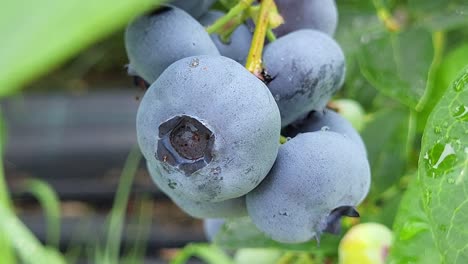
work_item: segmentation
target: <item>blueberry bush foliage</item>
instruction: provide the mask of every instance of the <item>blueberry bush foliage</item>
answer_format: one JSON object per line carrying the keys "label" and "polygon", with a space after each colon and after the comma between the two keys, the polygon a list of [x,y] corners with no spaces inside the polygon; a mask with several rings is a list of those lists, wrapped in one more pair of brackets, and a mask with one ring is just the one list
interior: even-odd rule
{"label": "blueberry bush foliage", "polygon": [[[202,244],[190,244],[174,259],[173,263],[183,263],[193,254],[210,263],[237,263],[254,258],[274,259],[273,263],[330,263],[338,260],[338,250],[341,239],[351,227],[359,223],[374,222],[387,226],[393,233],[393,244],[389,250],[388,263],[468,263],[468,175],[468,14],[468,3],[464,0],[337,0],[339,22],[334,37],[343,49],[346,59],[346,77],[343,87],[334,99],[347,98],[359,102],[365,110],[364,123],[360,132],[367,149],[372,178],[370,193],[359,207],[360,219],[344,219],[340,235],[323,235],[320,241],[311,241],[299,244],[283,244],[269,239],[245,217],[226,222],[210,245]],[[3,37],[0,47],[0,96],[4,97],[19,93],[29,82],[55,68],[86,47],[123,27],[134,17],[159,5],[161,1],[150,0],[96,1],[68,1],[46,0],[42,1],[6,1],[0,10],[0,32]],[[2,162],[0,165],[0,257],[11,264],[16,255],[25,263],[65,263],[64,257],[54,248],[42,245],[17,218],[13,212],[5,182]],[[212,7],[226,12],[238,2],[234,0],[220,0]],[[240,249],[233,259],[219,249]],[[0,155],[7,139],[2,121]],[[244,248],[259,248],[249,252]]]}

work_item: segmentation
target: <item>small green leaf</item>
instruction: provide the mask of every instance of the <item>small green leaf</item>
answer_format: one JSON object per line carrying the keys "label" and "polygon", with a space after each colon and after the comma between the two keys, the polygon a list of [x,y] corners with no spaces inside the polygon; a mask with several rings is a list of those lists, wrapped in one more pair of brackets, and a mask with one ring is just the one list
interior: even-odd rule
{"label": "small green leaf", "polygon": [[46,241],[49,246],[58,247],[60,241],[61,219],[60,206],[60,202],[59,198],[57,194],[54,190],[47,182],[37,179],[28,179],[24,185],[25,191],[31,193],[39,202],[44,212],[46,220],[47,226],[47,237]]}
{"label": "small green leaf", "polygon": [[468,257],[468,233],[465,226],[468,221],[468,194],[466,190],[468,186],[468,104],[468,68],[467,66],[453,83],[436,106],[430,116],[423,136],[421,153],[419,160],[419,180],[423,197],[423,203],[441,260],[445,263],[468,263]]}
{"label": "small green leaf", "polygon": [[437,74],[438,83],[436,83],[440,86],[438,90],[442,91],[440,98],[445,91],[447,86],[449,88],[451,81],[455,79],[461,70],[463,69],[467,62],[468,54],[468,43],[465,42],[454,48],[447,54],[442,63]]}
{"label": "small green leaf", "polygon": [[[11,258],[12,253],[10,249],[14,249],[22,263],[55,264],[65,263],[64,259],[56,250],[44,247],[23,223],[18,218],[14,213],[12,209],[11,202],[6,184],[3,163],[3,148],[0,148],[0,241],[2,248],[0,257],[2,257],[1,262],[10,263],[6,259]],[[0,115],[0,122],[4,121]]]}
{"label": "small green leaf", "polygon": [[2,154],[5,149],[6,144],[7,140],[7,130],[6,125],[3,118],[3,115],[1,107],[0,108],[0,154]]}
{"label": "small green leaf", "polygon": [[464,67],[466,63],[466,58],[468,58],[468,44],[464,43],[461,44],[451,49],[451,50],[448,54],[444,56],[440,65],[434,75],[434,82],[432,92],[429,96],[426,105],[424,109],[418,116],[418,131],[423,131],[426,125],[427,119],[437,103],[442,97],[452,81],[452,80],[456,78],[458,74]]}
{"label": "small green leaf", "polygon": [[119,1],[107,0],[94,1],[90,0],[69,0],[65,1],[55,0],[32,1],[22,0],[15,1],[4,1],[0,10],[0,35],[2,39],[2,47],[0,51],[0,97],[13,93],[33,79],[45,73],[82,49],[125,25],[134,16],[162,2],[162,0],[123,0]]}
{"label": "small green leaf", "polygon": [[[2,113],[0,107],[0,171],[0,206],[4,206],[9,207],[10,205],[8,190],[6,184],[5,177],[3,169],[3,152],[5,147],[6,139],[6,132],[5,125]],[[16,261],[13,248],[8,238],[4,233],[0,232],[0,258],[3,262],[8,263],[12,263],[12,264],[16,263]]]}
{"label": "small green leaf", "polygon": [[152,200],[144,195],[139,201],[138,212],[136,229],[132,230],[134,234],[133,242],[130,249],[126,255],[120,262],[123,264],[143,263],[145,258],[146,249],[152,225],[152,212],[153,204]]}
{"label": "small green leaf", "polygon": [[390,263],[418,263],[422,264],[431,263],[437,263],[439,259],[433,240],[431,231],[426,214],[423,209],[421,192],[417,183],[416,175],[413,175],[410,184],[401,201],[393,227],[395,238],[393,246],[390,252]]}
{"label": "small green leaf", "polygon": [[173,264],[183,264],[187,263],[190,258],[194,256],[199,258],[205,262],[203,263],[212,264],[234,264],[233,260],[221,249],[214,245],[196,244],[188,244],[183,250],[179,252],[176,256],[170,263]]}
{"label": "small green leaf", "polygon": [[60,264],[65,263],[64,258],[54,249],[44,247],[24,224],[14,214],[11,209],[0,203],[0,232],[7,237],[16,251],[23,263],[32,264]]}
{"label": "small green leaf", "polygon": [[467,61],[466,58],[468,58],[468,44],[464,43],[452,49],[443,59],[435,74],[434,81],[434,88],[432,93],[429,97],[425,107],[423,111],[418,115],[418,131],[423,131],[427,121],[428,117],[432,111],[435,106],[444,94],[447,89],[450,85],[451,81],[455,79],[460,71],[463,69]]}
{"label": "small green leaf", "polygon": [[122,235],[125,221],[125,214],[128,204],[130,196],[132,184],[133,184],[135,175],[138,169],[142,156],[139,148],[135,146],[130,152],[125,163],[121,174],[119,184],[114,199],[113,207],[109,216],[107,229],[107,237],[104,254],[104,260],[101,262],[108,263],[117,263],[119,259],[121,244],[122,240],[121,235]]}
{"label": "small green leaf", "polygon": [[361,47],[358,55],[358,59],[362,73],[368,80],[373,85],[382,93],[393,98],[410,107],[415,109],[424,93],[427,85],[428,74],[434,55],[434,51],[431,32],[421,28],[411,28],[402,32],[394,33],[388,32],[382,25],[379,30],[375,30],[366,32],[361,36]]}

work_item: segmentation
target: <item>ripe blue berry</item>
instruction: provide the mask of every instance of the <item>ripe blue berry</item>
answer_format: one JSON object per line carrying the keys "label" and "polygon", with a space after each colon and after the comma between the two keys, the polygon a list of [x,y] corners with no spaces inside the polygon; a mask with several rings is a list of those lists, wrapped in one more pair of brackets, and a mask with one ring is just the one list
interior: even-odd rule
{"label": "ripe blue berry", "polygon": [[334,35],[337,25],[338,15],[336,5],[334,0],[276,0],[275,2],[281,15],[284,19],[285,23],[274,30],[277,36],[282,36],[294,31],[301,29],[313,29],[318,30],[332,36]]}
{"label": "ripe blue berry", "polygon": [[331,38],[327,35],[321,32],[313,30],[299,30],[282,37],[266,46],[266,48],[263,56],[265,69],[272,79],[268,84],[270,90],[277,101],[280,110],[283,127],[291,123],[312,110],[323,110],[333,94],[340,88],[344,81],[345,73],[345,57],[339,45]]}
{"label": "ripe blue berry", "polygon": [[361,202],[367,194],[370,184],[370,171],[368,162],[365,156],[356,145],[343,135],[333,132],[318,131],[298,135],[281,146],[276,162],[269,174],[261,184],[253,191],[246,195],[246,200],[248,213],[255,225],[273,239],[285,243],[298,243],[307,241],[313,238],[318,238],[323,231],[336,232],[337,223],[342,215],[356,216],[357,214],[353,208]]}
{"label": "ripe blue berry", "polygon": [[[219,55],[217,48],[202,25],[183,10],[172,6],[163,6],[155,12],[139,17],[128,25],[125,34],[125,46],[130,63],[129,68],[134,75],[139,75],[148,83],[152,84],[169,65],[178,60],[187,57],[197,55]],[[177,32],[173,31],[177,28]]]}
{"label": "ripe blue berry", "polygon": [[349,122],[337,113],[328,109],[323,110],[325,111],[315,111],[311,112],[307,115],[305,119],[298,121],[285,128],[284,132],[285,136],[293,137],[300,133],[313,132],[322,130],[323,131],[330,131],[339,133],[343,135],[351,140],[366,154],[366,148],[364,142],[359,134]]}
{"label": "ripe blue berry", "polygon": [[206,202],[194,201],[180,193],[177,193],[173,191],[178,185],[174,183],[167,185],[165,183],[165,179],[161,177],[161,172],[156,169],[158,168],[147,161],[147,167],[151,177],[160,190],[164,192],[181,210],[195,218],[223,218],[240,217],[246,215],[245,197],[230,199],[219,202]]}
{"label": "ripe blue berry", "polygon": [[180,60],[168,67],[148,90],[142,100],[137,115],[137,132],[139,145],[146,159],[160,171],[165,184],[174,186],[172,191],[192,200],[217,202],[242,196],[249,192],[261,182],[273,165],[278,151],[280,132],[280,118],[278,108],[271,94],[266,86],[237,62],[223,56],[196,56]]}

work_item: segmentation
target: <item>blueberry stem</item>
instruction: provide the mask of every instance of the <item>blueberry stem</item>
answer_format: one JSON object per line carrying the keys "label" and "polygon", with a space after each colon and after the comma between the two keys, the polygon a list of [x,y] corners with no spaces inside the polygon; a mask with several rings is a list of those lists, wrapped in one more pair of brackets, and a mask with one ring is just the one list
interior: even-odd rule
{"label": "blueberry stem", "polygon": [[286,137],[281,135],[280,138],[280,144],[283,144],[287,142],[288,141]]}
{"label": "blueberry stem", "polygon": [[237,16],[242,14],[244,10],[245,10],[251,6],[254,1],[255,0],[241,0],[231,9],[230,9],[228,13],[217,20],[211,25],[206,28],[206,31],[210,34],[214,33],[218,33],[222,28],[233,20]]}
{"label": "blueberry stem", "polygon": [[271,42],[272,42],[276,40],[277,39],[276,36],[272,30],[273,29],[267,29],[266,36],[270,43]]}
{"label": "blueberry stem", "polygon": [[224,43],[228,43],[232,34],[238,27],[240,25],[244,22],[246,18],[245,15],[238,15],[230,20],[224,25],[216,32]]}
{"label": "blueberry stem", "polygon": [[392,15],[385,5],[383,1],[384,0],[372,0],[373,4],[376,9],[378,18],[382,21],[387,29],[391,32],[396,32],[400,31],[402,26]]}
{"label": "blueberry stem", "polygon": [[265,39],[266,33],[269,26],[270,9],[274,7],[274,0],[262,0],[260,7],[260,12],[257,19],[254,33],[246,64],[246,68],[253,74],[261,79],[262,65],[262,56]]}

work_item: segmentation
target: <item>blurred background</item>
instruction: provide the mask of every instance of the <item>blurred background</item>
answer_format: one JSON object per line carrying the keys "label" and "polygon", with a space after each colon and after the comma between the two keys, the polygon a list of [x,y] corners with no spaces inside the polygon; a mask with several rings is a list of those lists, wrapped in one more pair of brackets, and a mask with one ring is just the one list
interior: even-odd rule
{"label": "blurred background", "polygon": [[[136,147],[135,116],[144,90],[134,84],[133,79],[127,75],[125,67],[127,63],[123,38],[125,24],[134,16],[151,8],[155,1],[143,0],[118,3],[108,0],[97,3],[85,0],[83,13],[75,12],[73,4],[61,4],[55,12],[63,15],[51,17],[46,7],[56,5],[57,1],[49,0],[42,3],[27,1],[7,3],[5,7],[13,15],[0,17],[0,31],[12,34],[0,46],[0,67],[7,78],[0,79],[0,87],[13,87],[2,90],[1,113],[5,122],[7,138],[3,158],[7,183],[15,209],[20,218],[41,241],[60,248],[69,259],[84,263],[97,254],[93,249],[103,247],[103,241],[112,237],[114,231],[118,240],[121,225],[123,232],[121,244],[117,244],[129,263],[144,259],[148,263],[164,263],[173,257],[177,250],[192,242],[206,242],[201,221],[190,217],[178,209],[152,182]],[[421,98],[428,79],[440,87],[446,87],[468,60],[467,4],[463,1],[356,1],[338,1],[339,25],[335,37],[345,52],[347,59],[347,77],[344,87],[335,98],[350,98],[360,103],[366,113],[365,122],[361,132],[368,148],[373,178],[372,191],[362,209],[364,221],[375,221],[392,227],[400,201],[411,177],[415,177],[421,137],[427,117],[444,90],[436,90],[424,110],[417,113],[418,119],[414,119],[416,104],[411,98]],[[379,11],[388,10],[403,27],[398,37],[390,34]],[[35,10],[29,20],[21,20],[25,16],[17,16],[15,22],[20,23],[30,34],[16,34],[10,18],[27,10]],[[14,49],[18,43],[26,43],[23,50],[27,50],[27,43],[35,43],[42,52],[21,54]],[[401,55],[397,71],[406,73],[399,76],[393,74],[396,66],[387,59],[396,54]],[[32,42],[37,34],[44,34],[48,38],[40,43]],[[57,26],[65,15],[76,14],[66,24]],[[49,49],[63,47],[64,53],[46,54]],[[390,43],[399,42],[398,51],[390,52]],[[45,34],[43,29],[55,24],[56,31]],[[17,69],[22,67],[27,74],[24,79]],[[409,91],[409,96],[391,89]],[[338,239],[330,243],[335,251]],[[86,24],[79,30],[71,25]],[[47,21],[34,27],[35,21]]]}
{"label": "blurred background", "polygon": [[[10,97],[2,102],[2,109],[7,128],[8,140],[6,144],[5,163],[6,178],[20,217],[40,240],[46,241],[48,233],[47,220],[36,197],[28,191],[29,178],[37,178],[45,181],[55,190],[60,200],[62,223],[60,248],[87,246],[103,238],[108,226],[106,219],[113,205],[123,168],[131,149],[137,145],[135,123],[139,100],[144,94],[144,90],[134,85],[132,77],[127,76],[125,66],[127,62],[123,39],[123,29],[108,38],[88,48],[55,70],[28,85],[21,94]],[[127,213],[128,221],[125,225],[122,246],[130,249],[140,242],[140,250],[146,249],[147,259],[166,260],[173,256],[170,249],[183,247],[190,242],[205,241],[201,220],[194,219],[182,212],[153,184],[142,160],[138,165],[131,188]]]}

